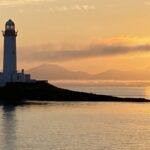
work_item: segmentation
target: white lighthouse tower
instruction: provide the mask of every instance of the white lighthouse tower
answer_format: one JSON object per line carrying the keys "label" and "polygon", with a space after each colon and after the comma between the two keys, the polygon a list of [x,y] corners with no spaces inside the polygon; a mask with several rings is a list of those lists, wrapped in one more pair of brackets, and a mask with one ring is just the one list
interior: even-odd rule
{"label": "white lighthouse tower", "polygon": [[3,71],[4,75],[6,75],[8,80],[12,80],[15,73],[16,75],[17,71],[17,67],[16,50],[16,40],[17,32],[15,30],[15,25],[13,21],[12,20],[8,20],[5,25],[5,31],[3,32],[4,40],[4,54],[3,67]]}
{"label": "white lighthouse tower", "polygon": [[5,27],[5,31],[3,31],[4,41],[4,49],[3,68],[3,72],[0,72],[0,86],[6,85],[6,83],[11,82],[32,82],[36,80],[30,80],[30,74],[24,74],[24,69],[20,72],[17,71],[17,59],[16,46],[16,42],[17,32],[15,30],[15,23],[10,19],[6,22]]}

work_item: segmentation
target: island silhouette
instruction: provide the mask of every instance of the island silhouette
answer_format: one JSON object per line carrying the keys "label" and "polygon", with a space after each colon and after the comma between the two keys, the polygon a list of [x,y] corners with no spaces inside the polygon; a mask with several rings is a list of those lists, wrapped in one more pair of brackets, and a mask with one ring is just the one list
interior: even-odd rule
{"label": "island silhouette", "polygon": [[57,87],[48,83],[46,82],[48,81],[37,81],[33,83],[24,83],[20,82],[12,83],[7,83],[6,86],[2,87],[0,87],[0,104],[20,104],[25,103],[28,101],[33,101],[31,102],[38,101],[42,102],[47,101],[64,101],[69,102],[74,101],[79,102],[77,101],[96,102],[150,102],[148,99],[140,98],[126,98],[116,97],[105,95],[98,95],[96,94],[83,92],[73,91]]}

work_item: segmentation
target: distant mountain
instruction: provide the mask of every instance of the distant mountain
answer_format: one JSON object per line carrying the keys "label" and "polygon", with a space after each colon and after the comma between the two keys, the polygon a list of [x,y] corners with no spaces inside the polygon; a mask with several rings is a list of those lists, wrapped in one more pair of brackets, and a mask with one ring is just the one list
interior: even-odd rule
{"label": "distant mountain", "polygon": [[97,74],[92,77],[92,79],[108,80],[150,80],[150,71],[146,70],[137,70],[129,71],[113,70],[108,70],[108,71]]}
{"label": "distant mountain", "polygon": [[26,72],[28,72],[32,74],[32,77],[37,79],[44,80],[42,79],[51,80],[74,80],[87,79],[91,78],[91,75],[87,73],[80,71],[71,71],[64,68],[58,65],[52,64],[45,64],[41,65],[37,67],[31,69]]}
{"label": "distant mountain", "polygon": [[88,79],[95,80],[150,80],[150,69],[129,71],[114,70],[110,70],[94,75],[92,75],[88,73],[80,71],[73,71],[66,69],[65,68],[55,64],[44,64],[39,66],[28,70],[27,72],[31,73],[33,78],[43,80],[90,80]]}

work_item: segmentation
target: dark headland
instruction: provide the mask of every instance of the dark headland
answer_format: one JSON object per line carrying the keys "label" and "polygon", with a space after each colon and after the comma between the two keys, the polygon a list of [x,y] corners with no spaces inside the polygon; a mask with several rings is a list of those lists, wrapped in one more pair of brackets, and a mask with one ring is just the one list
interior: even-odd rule
{"label": "dark headland", "polygon": [[0,87],[0,104],[16,104],[23,103],[29,100],[34,102],[35,101],[79,101],[96,102],[94,101],[101,102],[150,102],[148,99],[140,98],[122,98],[104,95],[99,95],[91,93],[87,93],[83,92],[73,91],[65,89],[59,88],[46,82],[42,81],[38,81],[34,83],[7,83],[7,85],[3,87]]}

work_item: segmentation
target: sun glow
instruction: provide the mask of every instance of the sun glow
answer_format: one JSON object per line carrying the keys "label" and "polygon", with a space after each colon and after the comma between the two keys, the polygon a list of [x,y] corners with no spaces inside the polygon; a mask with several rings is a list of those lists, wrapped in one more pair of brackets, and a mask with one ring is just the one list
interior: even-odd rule
{"label": "sun glow", "polygon": [[132,46],[137,45],[141,45],[150,44],[150,37],[139,37],[123,36],[117,36],[119,37],[115,37],[107,38],[97,39],[93,38],[93,43],[100,44],[109,44],[113,45],[117,44],[124,45],[132,45],[130,46],[134,45]]}
{"label": "sun glow", "polygon": [[146,86],[144,93],[145,91],[145,97],[150,98],[150,86],[149,86],[147,88]]}

